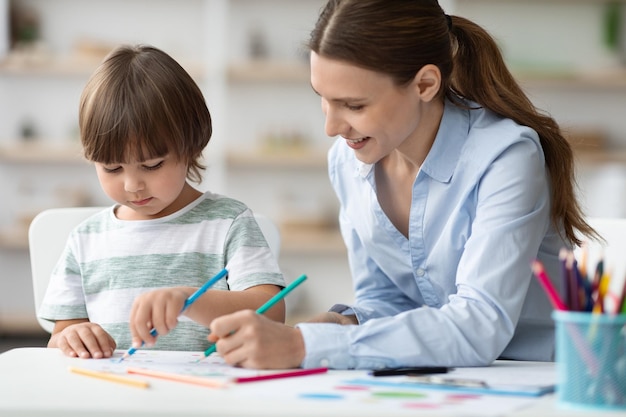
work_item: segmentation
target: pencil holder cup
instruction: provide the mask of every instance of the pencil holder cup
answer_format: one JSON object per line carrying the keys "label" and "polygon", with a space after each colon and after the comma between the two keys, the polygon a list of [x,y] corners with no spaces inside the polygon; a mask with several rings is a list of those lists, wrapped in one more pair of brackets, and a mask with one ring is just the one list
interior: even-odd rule
{"label": "pencil holder cup", "polygon": [[614,315],[556,311],[552,314],[556,324],[557,401],[560,407],[601,410],[626,410],[626,314]]}

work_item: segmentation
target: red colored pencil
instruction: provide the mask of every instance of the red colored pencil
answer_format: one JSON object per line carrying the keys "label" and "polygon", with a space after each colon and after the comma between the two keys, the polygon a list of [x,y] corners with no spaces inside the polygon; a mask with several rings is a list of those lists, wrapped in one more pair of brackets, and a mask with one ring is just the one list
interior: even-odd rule
{"label": "red colored pencil", "polygon": [[285,372],[268,374],[248,377],[237,377],[232,381],[238,383],[254,382],[274,379],[294,377],[323,373],[327,372],[329,368],[320,368],[304,369]]}

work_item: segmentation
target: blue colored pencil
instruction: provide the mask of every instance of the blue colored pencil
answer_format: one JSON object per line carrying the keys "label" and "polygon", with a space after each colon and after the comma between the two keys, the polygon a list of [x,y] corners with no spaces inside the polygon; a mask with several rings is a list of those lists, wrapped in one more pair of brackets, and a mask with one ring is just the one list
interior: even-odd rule
{"label": "blue colored pencil", "polygon": [[[278,293],[276,294],[260,307],[256,311],[257,314],[263,314],[272,307],[279,301],[282,299],[290,292],[298,286],[305,280],[307,279],[307,275],[302,275],[299,277]],[[216,344],[214,344],[204,351],[203,357],[196,362],[198,362],[207,357],[216,351]]]}
{"label": "blue colored pencil", "polygon": [[[181,314],[195,302],[195,301],[218,281],[228,274],[227,268],[224,268],[191,295],[186,300],[180,313]],[[120,358],[119,362],[121,362],[132,355],[136,352],[137,348],[132,347]],[[157,331],[154,327],[149,333],[153,336],[157,336]],[[143,341],[142,344],[143,347]]]}

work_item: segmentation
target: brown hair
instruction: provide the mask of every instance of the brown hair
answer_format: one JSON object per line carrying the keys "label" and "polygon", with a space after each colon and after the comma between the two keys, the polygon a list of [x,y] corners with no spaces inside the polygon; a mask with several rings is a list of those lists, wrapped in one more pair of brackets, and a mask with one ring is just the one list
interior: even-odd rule
{"label": "brown hair", "polygon": [[435,0],[329,0],[323,9],[310,37],[309,48],[319,55],[348,62],[360,67],[388,75],[400,86],[408,84],[425,64],[434,64],[439,68],[442,78],[441,96],[445,96],[458,105],[463,106],[459,98],[465,98],[517,123],[534,129],[539,136],[551,182],[551,221],[567,240],[575,244],[582,243],[577,231],[586,236],[600,238],[586,221],[576,197],[573,152],[554,119],[536,109],[506,67],[501,53],[493,38],[481,27],[467,19],[457,16],[447,16]]}
{"label": "brown hair", "polygon": [[203,150],[210,140],[212,133],[211,117],[201,91],[190,75],[172,58],[164,52],[151,46],[119,46],[109,54],[87,82],[80,99],[79,116],[80,134],[85,156],[88,160],[107,164],[126,162],[132,159],[140,161],[163,156],[170,153],[188,166],[187,178],[198,183],[202,180],[200,171],[206,168],[198,162]]}

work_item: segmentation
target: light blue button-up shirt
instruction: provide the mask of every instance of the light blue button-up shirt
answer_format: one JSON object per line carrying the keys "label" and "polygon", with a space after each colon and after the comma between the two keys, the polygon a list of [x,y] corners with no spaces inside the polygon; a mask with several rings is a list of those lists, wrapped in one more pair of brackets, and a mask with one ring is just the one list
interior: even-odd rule
{"label": "light blue button-up shirt", "polygon": [[498,358],[529,360],[554,360],[554,333],[550,303],[531,271],[531,261],[537,258],[543,262],[556,287],[561,291],[558,252],[565,245],[550,223],[550,190],[544,155],[535,131],[481,109],[467,110],[446,102],[443,118],[434,143],[413,183],[408,240],[395,228],[377,201],[374,165],[359,162],[343,139],[338,139],[329,152],[329,176],[340,202],[340,228],[347,246],[355,293],[355,304],[348,310],[357,316],[360,325],[343,326],[327,323],[303,323],[299,325],[307,352],[302,367],[328,366],[332,368],[376,368],[414,365],[483,366]]}

